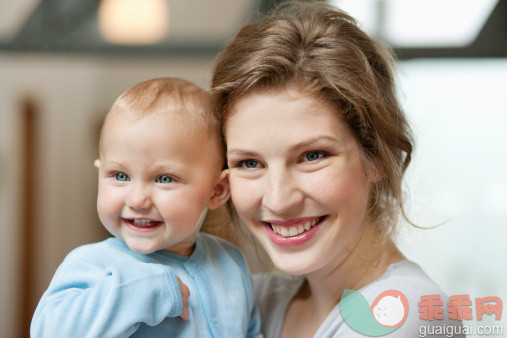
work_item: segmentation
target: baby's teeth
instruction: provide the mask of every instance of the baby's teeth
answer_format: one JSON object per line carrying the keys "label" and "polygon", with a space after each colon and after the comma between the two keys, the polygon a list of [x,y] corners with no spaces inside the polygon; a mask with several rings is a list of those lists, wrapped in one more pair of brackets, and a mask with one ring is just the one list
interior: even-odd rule
{"label": "baby's teeth", "polygon": [[304,226],[302,225],[300,225],[298,231],[298,233],[303,233],[305,230]]}
{"label": "baby's teeth", "polygon": [[134,219],[134,224],[138,226],[145,226],[152,223],[151,222],[150,220],[140,220]]}
{"label": "baby's teeth", "polygon": [[306,231],[310,230],[311,226],[311,222],[306,222],[304,226],[305,230],[308,230]]}
{"label": "baby's teeth", "polygon": [[281,230],[281,235],[285,237],[289,237],[289,230],[286,229],[288,228],[283,227]]}
{"label": "baby's teeth", "polygon": [[297,228],[293,227],[292,226],[289,230],[289,236],[292,236],[290,237],[297,235],[298,233],[298,232]]}

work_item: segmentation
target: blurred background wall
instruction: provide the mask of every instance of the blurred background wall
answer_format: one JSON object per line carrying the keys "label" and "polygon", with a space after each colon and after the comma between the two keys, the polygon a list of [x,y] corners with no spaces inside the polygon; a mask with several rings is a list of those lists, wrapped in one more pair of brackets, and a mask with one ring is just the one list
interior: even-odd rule
{"label": "blurred background wall", "polygon": [[[84,0],[3,0],[0,4],[0,232],[0,337],[27,337],[30,319],[37,303],[65,255],[77,246],[107,238],[96,214],[96,172],[92,164],[97,155],[98,133],[104,116],[118,94],[140,81],[161,76],[184,77],[208,89],[215,56],[243,24],[271,8],[277,1],[247,0],[178,0],[142,1],[159,7],[136,9],[133,17],[127,9],[106,9],[114,1]],[[448,294],[470,294],[471,298],[497,295],[507,302],[507,139],[503,126],[507,124],[507,45],[506,2],[502,0],[466,1],[337,0],[332,2],[356,16],[367,31],[392,45],[399,57],[400,97],[413,124],[417,143],[414,161],[407,176],[409,214],[414,222],[422,226],[442,225],[432,230],[418,230],[404,224],[398,240],[404,253],[421,265]],[[127,20],[127,26],[145,34],[136,34],[106,25]],[[504,315],[500,323],[487,318],[480,325],[503,325],[505,335],[506,323]],[[149,19],[142,23],[128,20],[142,17],[144,12]],[[145,22],[156,24],[143,29]]]}

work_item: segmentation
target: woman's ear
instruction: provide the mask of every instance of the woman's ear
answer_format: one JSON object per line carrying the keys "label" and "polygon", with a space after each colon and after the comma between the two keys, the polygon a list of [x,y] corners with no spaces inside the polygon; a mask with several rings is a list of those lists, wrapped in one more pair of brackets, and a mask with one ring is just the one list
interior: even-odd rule
{"label": "woman's ear", "polygon": [[371,183],[376,183],[380,181],[384,178],[384,172],[382,167],[380,164],[379,160],[373,160],[370,169],[369,167],[370,173],[369,178]]}
{"label": "woman's ear", "polygon": [[97,158],[94,162],[94,166],[99,172],[100,170],[100,160],[98,159]]}
{"label": "woman's ear", "polygon": [[208,204],[208,208],[212,210],[217,208],[221,206],[226,203],[230,196],[230,193],[228,177],[228,169],[224,169],[217,180],[214,185],[211,198]]}

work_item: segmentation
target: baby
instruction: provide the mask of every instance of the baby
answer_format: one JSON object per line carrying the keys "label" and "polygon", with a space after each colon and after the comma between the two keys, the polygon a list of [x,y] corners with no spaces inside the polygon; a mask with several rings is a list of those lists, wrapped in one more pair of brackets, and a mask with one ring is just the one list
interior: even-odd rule
{"label": "baby", "polygon": [[99,159],[94,162],[99,174],[97,207],[100,221],[114,237],[101,242],[80,247],[71,252],[57,270],[49,287],[40,300],[31,324],[31,337],[122,337],[131,336],[154,337],[237,337],[256,336],[260,330],[259,317],[253,303],[250,278],[244,258],[238,249],[224,240],[199,232],[208,209],[217,209],[229,199],[229,190],[226,173],[222,171],[225,161],[219,137],[218,124],[209,110],[208,93],[190,82],[171,78],[159,78],[140,83],[122,94],[116,101],[106,117],[100,138]]}

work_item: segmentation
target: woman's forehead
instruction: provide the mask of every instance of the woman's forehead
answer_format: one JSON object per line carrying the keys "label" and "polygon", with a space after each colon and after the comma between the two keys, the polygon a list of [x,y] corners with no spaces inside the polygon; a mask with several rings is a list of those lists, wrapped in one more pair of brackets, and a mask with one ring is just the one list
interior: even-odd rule
{"label": "woman's forehead", "polygon": [[237,102],[226,125],[225,132],[226,141],[229,149],[232,141],[235,145],[257,142],[274,142],[283,143],[289,145],[298,143],[305,139],[313,139],[332,138],[341,143],[347,139],[353,138],[352,132],[336,111],[336,109],[325,101],[303,95],[302,94],[286,93],[253,94]]}
{"label": "woman's forehead", "polygon": [[[323,116],[334,119],[338,123],[343,123],[340,111],[333,105],[321,97],[307,93],[294,88],[275,91],[258,91],[247,94],[237,100],[231,108],[226,123],[226,129],[229,124],[231,119],[237,119],[240,115],[242,119],[250,119],[252,123],[262,123],[275,122],[281,119],[286,119],[284,123],[291,123],[296,117],[307,119],[317,118]],[[258,119],[262,116],[262,120]]]}

